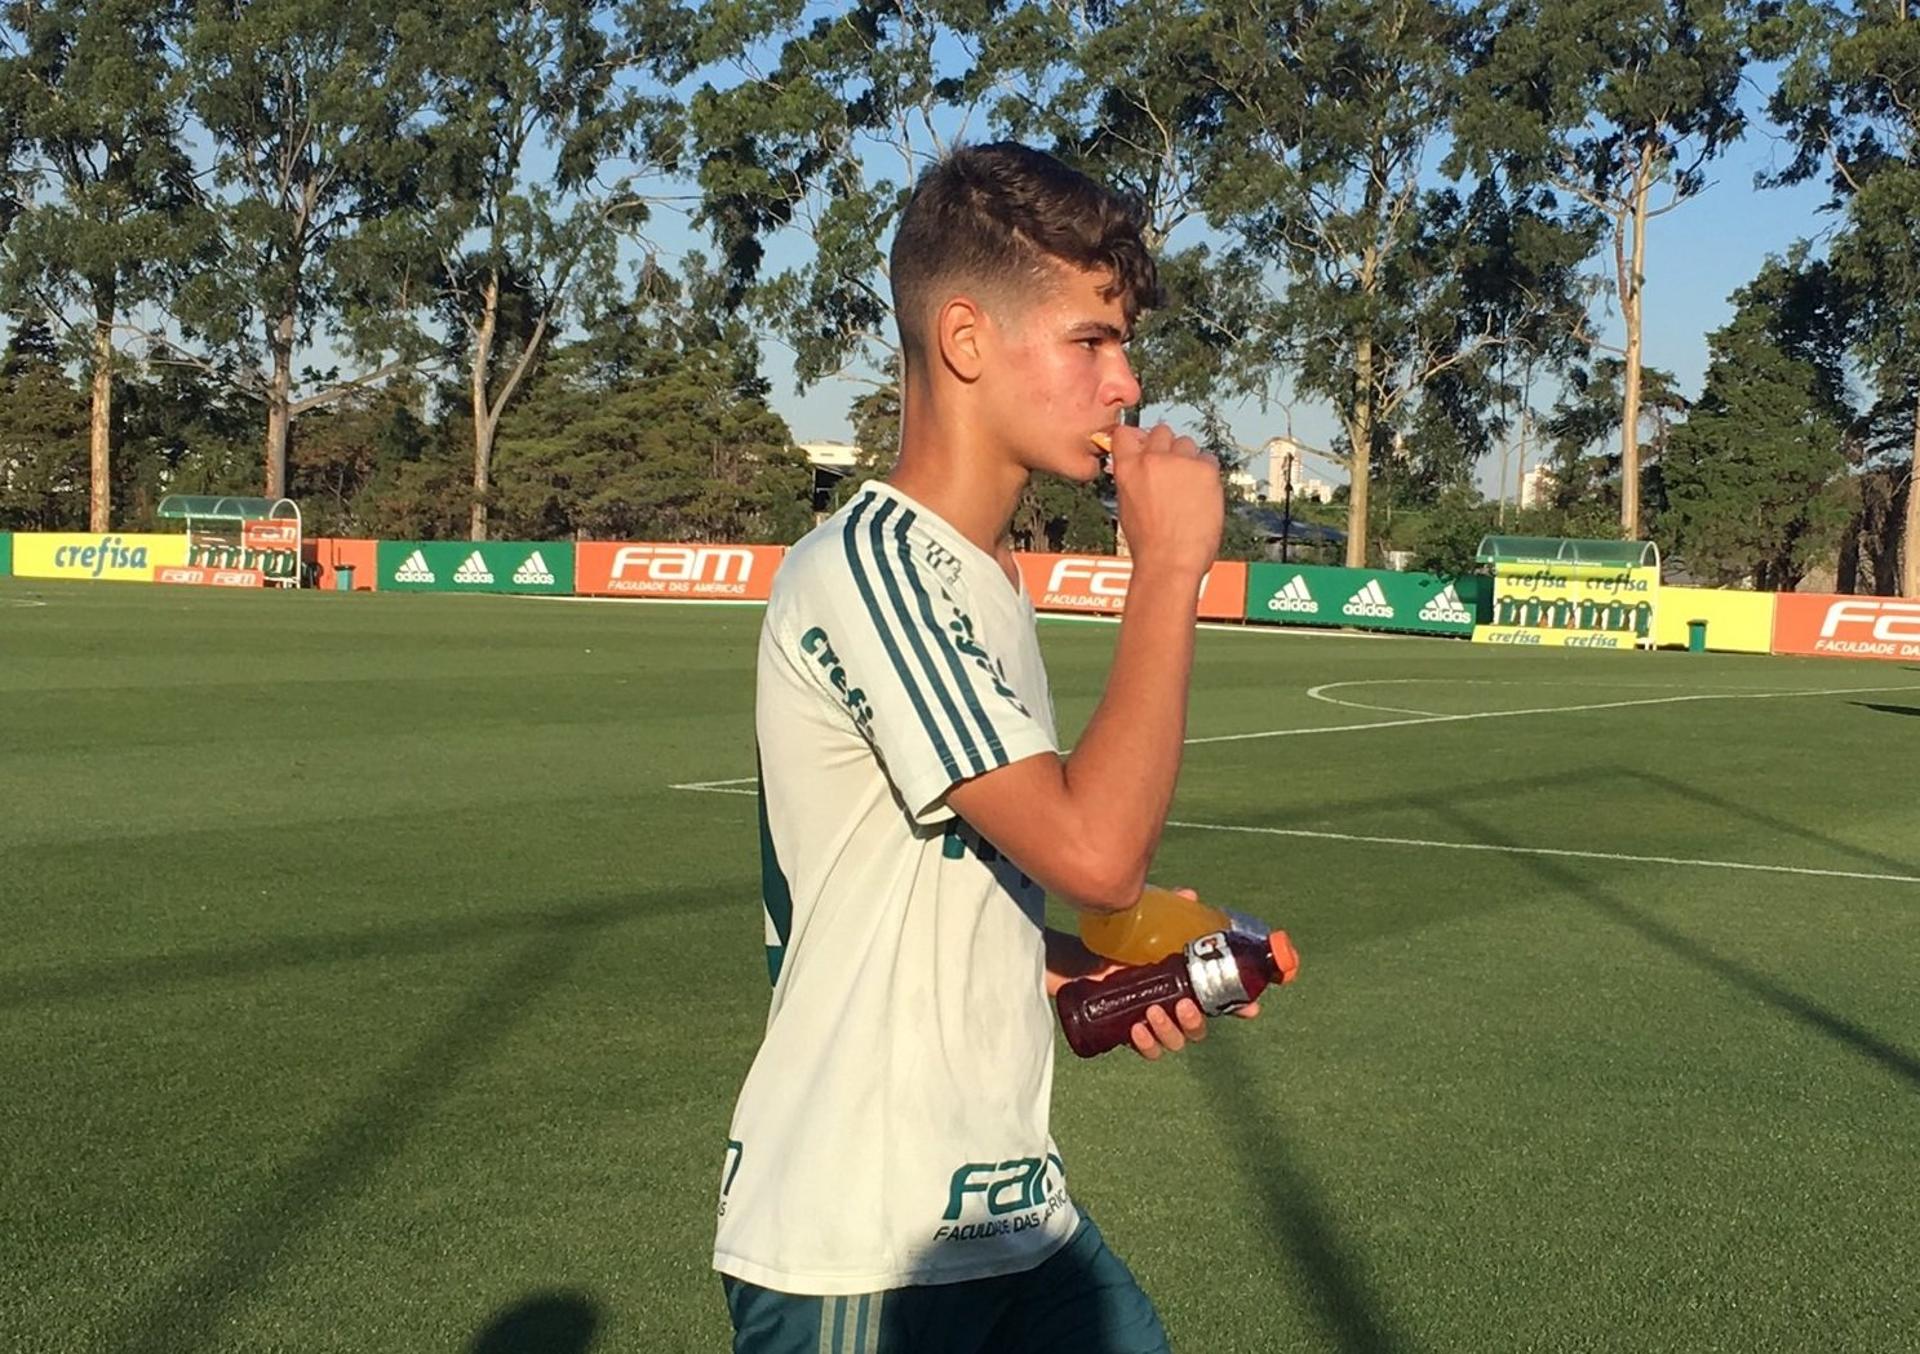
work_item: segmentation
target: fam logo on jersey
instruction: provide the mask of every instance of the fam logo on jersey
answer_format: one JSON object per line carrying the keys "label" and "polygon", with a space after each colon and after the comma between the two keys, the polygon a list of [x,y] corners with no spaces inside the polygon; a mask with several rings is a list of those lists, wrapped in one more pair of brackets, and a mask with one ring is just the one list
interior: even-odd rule
{"label": "fam logo on jersey", "polygon": [[1268,599],[1267,607],[1270,611],[1294,614],[1319,614],[1320,607],[1309,588],[1304,575],[1297,574]]}
{"label": "fam logo on jersey", "polygon": [[1444,590],[1424,604],[1416,615],[1423,621],[1457,624],[1472,624],[1474,615],[1465,608],[1458,597],[1456,585],[1449,582]]}
{"label": "fam logo on jersey", "polygon": [[1030,1157],[992,1162],[964,1163],[952,1173],[943,1224],[934,1233],[934,1240],[965,1241],[1010,1235],[1040,1227],[1068,1202],[1063,1161],[1050,1152],[1045,1157]]}
{"label": "fam logo on jersey", "polygon": [[1393,619],[1396,613],[1388,601],[1378,578],[1370,580],[1343,604],[1342,611],[1347,616],[1385,619]]}

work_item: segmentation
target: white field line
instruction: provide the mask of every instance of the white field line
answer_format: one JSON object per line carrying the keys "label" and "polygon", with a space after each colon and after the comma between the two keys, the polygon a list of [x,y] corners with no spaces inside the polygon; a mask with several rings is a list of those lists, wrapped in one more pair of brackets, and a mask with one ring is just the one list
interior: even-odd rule
{"label": "white field line", "polygon": [[1323,831],[1168,820],[1168,828],[1325,840],[1364,844],[1519,855],[1557,857],[1645,864],[1653,864],[1920,885],[1920,876],[1827,869],[1747,862],[1486,843],[1460,842]]}
{"label": "white field line", "polygon": [[741,789],[732,787],[747,786],[757,786],[757,776],[731,779],[673,784],[668,787],[675,790],[755,796],[758,789]]}
{"label": "white field line", "polygon": [[[1416,715],[1439,719],[1441,712],[1367,703],[1337,698],[1324,693],[1347,688],[1387,685],[1415,685],[1468,686],[1501,685],[1542,687],[1597,687],[1617,689],[1654,689],[1699,691],[1700,683],[1621,682],[1610,680],[1551,680],[1485,679],[1430,677],[1431,678],[1365,679],[1321,684],[1306,691],[1309,698],[1329,704],[1368,711]],[[1731,692],[1751,692],[1751,687],[1732,686],[1725,688]]]}
{"label": "white field line", "polygon": [[1760,700],[1909,691],[1920,691],[1920,686],[1908,685],[1742,693],[1713,693],[1592,703],[1577,705],[1434,715],[1359,724],[1291,728],[1185,739],[1187,746],[1298,736],[1304,736],[1407,727],[1430,724],[1473,721],[1718,700]]}

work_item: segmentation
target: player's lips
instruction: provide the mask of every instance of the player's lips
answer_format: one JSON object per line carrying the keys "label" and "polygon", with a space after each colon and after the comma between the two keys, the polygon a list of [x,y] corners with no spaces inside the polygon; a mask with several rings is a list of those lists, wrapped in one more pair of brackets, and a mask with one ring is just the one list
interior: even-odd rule
{"label": "player's lips", "polygon": [[1110,454],[1112,450],[1112,438],[1110,433],[1104,432],[1097,432],[1089,435],[1089,440],[1104,454]]}

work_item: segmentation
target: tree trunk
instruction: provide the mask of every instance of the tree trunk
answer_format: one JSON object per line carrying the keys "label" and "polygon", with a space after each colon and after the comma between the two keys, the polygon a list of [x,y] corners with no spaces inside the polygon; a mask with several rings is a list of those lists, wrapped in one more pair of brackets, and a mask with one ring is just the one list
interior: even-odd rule
{"label": "tree trunk", "polygon": [[489,275],[480,326],[475,334],[470,369],[470,397],[474,436],[474,458],[473,489],[470,512],[470,538],[478,542],[487,539],[490,466],[496,426],[491,416],[487,378],[497,326],[500,289],[497,272]]}
{"label": "tree trunk", "polygon": [[1640,540],[1640,458],[1637,427],[1641,403],[1644,263],[1648,202],[1653,174],[1653,148],[1650,143],[1642,146],[1634,183],[1631,214],[1633,232],[1630,271],[1621,281],[1622,314],[1626,335],[1623,381],[1621,495],[1621,521],[1624,539]]}
{"label": "tree trunk", "polygon": [[1920,492],[1916,492],[1915,476],[1920,476],[1920,401],[1916,401],[1913,441],[1913,458],[1909,473],[1904,518],[1900,573],[1900,594],[1907,597],[1920,597]]}
{"label": "tree trunk", "polygon": [[1357,342],[1355,356],[1355,406],[1348,428],[1350,447],[1350,494],[1345,562],[1348,567],[1358,568],[1366,566],[1369,522],[1370,453],[1373,428],[1372,392],[1374,355],[1370,336],[1363,335]]}
{"label": "tree trunk", "polygon": [[103,535],[111,530],[111,426],[114,347],[112,340],[113,303],[110,297],[96,302],[96,320],[93,341],[93,368],[91,385],[89,531]]}
{"label": "tree trunk", "polygon": [[1857,593],[1859,589],[1860,549],[1860,537],[1863,529],[1862,514],[1857,511],[1851,519],[1841,540],[1836,571],[1836,592],[1843,594]]}
{"label": "tree trunk", "polygon": [[293,344],[294,316],[290,310],[274,321],[269,337],[269,344],[272,360],[272,377],[267,399],[266,462],[265,493],[268,498],[277,499],[286,496],[288,455],[291,423],[291,360]]}

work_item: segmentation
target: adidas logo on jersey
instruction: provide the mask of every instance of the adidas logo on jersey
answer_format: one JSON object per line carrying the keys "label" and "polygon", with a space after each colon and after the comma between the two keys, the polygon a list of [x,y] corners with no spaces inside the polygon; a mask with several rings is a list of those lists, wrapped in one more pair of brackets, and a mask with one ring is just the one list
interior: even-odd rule
{"label": "adidas logo on jersey", "polygon": [[1393,619],[1396,613],[1388,602],[1378,579],[1372,579],[1342,606],[1343,613],[1349,616]]}
{"label": "adidas logo on jersey", "polygon": [[1444,590],[1426,603],[1418,613],[1418,618],[1427,621],[1460,624],[1471,624],[1474,619],[1473,614],[1465,608],[1458,597],[1455,584],[1449,583]]}
{"label": "adidas logo on jersey", "polygon": [[489,585],[495,582],[494,576],[488,567],[480,551],[476,550],[459,566],[454,575],[453,580],[456,584]]}
{"label": "adidas logo on jersey", "polygon": [[426,563],[423,552],[416,548],[394,573],[394,581],[405,583],[418,583],[431,584],[437,581],[436,576]]}
{"label": "adidas logo on jersey", "polygon": [[1296,575],[1272,595],[1266,605],[1270,611],[1300,614],[1317,614],[1320,609],[1318,602],[1312,597],[1303,575]]}
{"label": "adidas logo on jersey", "polygon": [[[517,584],[528,585],[555,585],[556,579],[545,562],[540,552],[536,551],[512,574],[512,581]],[[485,581],[491,581],[490,577]]]}

